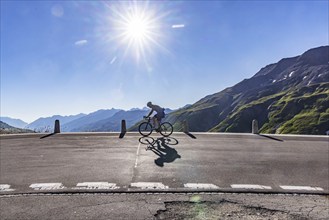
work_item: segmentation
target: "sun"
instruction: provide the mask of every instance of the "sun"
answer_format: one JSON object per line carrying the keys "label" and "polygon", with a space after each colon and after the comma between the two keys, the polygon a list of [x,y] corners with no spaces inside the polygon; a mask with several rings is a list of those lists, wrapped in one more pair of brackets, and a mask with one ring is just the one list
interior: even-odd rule
{"label": "sun", "polygon": [[125,34],[127,37],[128,38],[135,41],[141,41],[145,40],[149,37],[148,35],[150,34],[149,31],[150,28],[148,20],[135,16],[137,17],[132,17],[127,23],[125,29],[126,27],[126,32]]}
{"label": "sun", "polygon": [[133,1],[128,3],[124,2],[118,6],[111,8],[111,24],[114,30],[111,34],[112,40],[116,41],[119,48],[123,49],[125,58],[129,57],[133,57],[137,63],[144,61],[144,63],[148,63],[148,59],[154,51],[158,48],[164,49],[163,42],[164,36],[161,30],[161,20],[166,14],[161,13],[153,7],[146,1]]}

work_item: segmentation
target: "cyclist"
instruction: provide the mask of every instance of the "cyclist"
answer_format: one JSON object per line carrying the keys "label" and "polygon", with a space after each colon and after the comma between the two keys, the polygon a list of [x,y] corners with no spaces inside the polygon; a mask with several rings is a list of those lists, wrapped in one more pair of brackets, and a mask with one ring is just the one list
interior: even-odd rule
{"label": "cyclist", "polygon": [[152,102],[148,102],[147,105],[147,106],[152,109],[151,110],[147,116],[145,116],[145,118],[150,117],[155,110],[156,113],[152,118],[155,129],[158,131],[161,123],[162,118],[166,117],[165,116],[165,112],[164,111],[165,109],[160,107],[160,106],[152,104]]}

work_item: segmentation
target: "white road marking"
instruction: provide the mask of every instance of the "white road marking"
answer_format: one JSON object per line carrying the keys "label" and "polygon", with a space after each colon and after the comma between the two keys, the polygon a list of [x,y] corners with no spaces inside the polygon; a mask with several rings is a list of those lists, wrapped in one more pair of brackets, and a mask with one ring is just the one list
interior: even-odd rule
{"label": "white road marking", "polygon": [[140,149],[141,143],[139,143],[136,154],[135,167],[136,168],[137,168],[138,162],[139,153]]}
{"label": "white road marking", "polygon": [[302,186],[280,186],[282,189],[287,190],[301,190],[316,191],[323,191],[324,189],[320,187],[303,186]]}
{"label": "white road marking", "polygon": [[8,184],[0,184],[0,192],[1,192],[15,191],[15,189],[11,189],[10,187],[12,187]]}
{"label": "white road marking", "polygon": [[197,189],[219,189],[219,187],[213,184],[201,183],[186,183],[188,184],[184,184],[185,189],[186,188]]}
{"label": "white road marking", "polygon": [[32,184],[31,183],[30,188],[33,188],[35,190],[54,190],[63,189],[65,188],[62,183],[34,183],[36,184]]}
{"label": "white road marking", "polygon": [[131,187],[135,187],[143,189],[168,189],[169,187],[159,182],[139,182],[135,183],[131,183]]}
{"label": "white road marking", "polygon": [[248,184],[235,184],[231,185],[232,188],[239,189],[273,189],[269,186],[258,185]]}
{"label": "white road marking", "polygon": [[101,182],[84,182],[82,183],[78,183],[76,188],[75,186],[74,189],[117,189],[121,187],[116,186],[116,184],[115,183]]}
{"label": "white road marking", "polygon": [[[78,185],[71,189],[102,189],[111,190],[117,189],[121,188],[114,183],[104,182],[84,182],[76,184]],[[169,187],[160,182],[136,182],[130,184],[130,187],[145,189],[168,189]],[[61,183],[35,183],[28,186],[35,190],[57,190],[67,188]],[[239,189],[252,189],[267,190],[271,190],[273,187],[269,186],[250,184],[232,184],[230,188]],[[196,189],[219,189],[221,188],[213,184],[203,183],[187,183],[183,185],[185,188]],[[320,187],[304,186],[293,186],[283,185],[279,187],[285,190],[294,190],[317,191],[324,191],[324,189]],[[15,191],[15,189],[11,189],[11,186],[8,184],[0,184],[0,192],[4,192]]]}

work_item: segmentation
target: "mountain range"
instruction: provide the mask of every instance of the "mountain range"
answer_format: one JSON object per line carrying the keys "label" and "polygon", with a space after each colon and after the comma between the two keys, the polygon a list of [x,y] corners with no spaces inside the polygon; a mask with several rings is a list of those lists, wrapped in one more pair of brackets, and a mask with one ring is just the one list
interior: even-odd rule
{"label": "mountain range", "polygon": [[308,50],[300,56],[283,59],[276,63],[267,66],[263,68],[252,77],[244,80],[239,83],[220,92],[205,97],[192,105],[188,107],[174,112],[168,115],[166,119],[174,125],[175,130],[181,131],[183,128],[183,122],[187,121],[189,126],[190,131],[196,131],[203,132],[207,131],[218,132],[251,132],[251,123],[253,119],[257,120],[259,124],[260,132],[266,133],[293,134],[325,134],[329,127],[329,45]]}
{"label": "mountain range", "polygon": [[55,120],[59,120],[62,125],[63,125],[72,121],[80,118],[85,116],[87,115],[80,113],[82,114],[67,116],[55,115],[50,117],[40,118],[29,124],[25,127],[25,128],[37,131],[38,132],[49,132],[53,130]]}
{"label": "mountain range", "polygon": [[[120,111],[122,111],[120,109],[116,109],[112,108],[113,109],[104,109],[96,111],[84,116],[68,122],[63,124],[62,127],[62,131],[72,132],[77,131],[88,131],[87,128],[85,130],[84,127],[86,127],[89,125],[105,119],[110,118],[115,114]],[[92,130],[93,130],[93,128],[89,129]]]}
{"label": "mountain range", "polygon": [[91,123],[87,124],[83,126],[72,130],[73,131],[94,131],[98,132],[107,131],[120,131],[121,127],[121,122],[124,118],[126,122],[126,126],[129,127],[131,126],[142,119],[149,111],[150,110],[142,109],[132,109],[134,110],[127,111],[121,110],[116,113],[111,117]]}
{"label": "mountain range", "polygon": [[[175,131],[182,131],[184,122],[188,122],[190,132],[251,132],[251,121],[257,119],[261,133],[296,134],[325,134],[329,129],[329,45],[311,49],[301,55],[289,58],[285,58],[276,63],[268,65],[258,71],[255,75],[217,93],[207,96],[192,104],[174,111],[166,108],[166,121],[173,123]],[[62,131],[70,132],[89,131],[119,131],[122,119],[126,120],[127,127],[136,132],[141,118],[149,112],[149,108],[139,109],[132,109],[128,111],[113,109],[101,110],[88,114],[80,114],[72,116],[55,116],[39,119],[27,125],[23,121],[2,117],[2,121],[13,126],[28,128],[40,132],[52,132],[55,119],[60,120]]]}
{"label": "mountain range", "polygon": [[[150,110],[147,108],[140,109],[136,108],[127,111],[119,109],[104,109],[93,112],[89,114],[82,114],[67,116],[56,115],[49,117],[43,117],[36,120],[29,124],[17,119],[12,119],[8,117],[2,117],[5,123],[11,126],[18,128],[23,128],[35,131],[36,132],[52,132],[54,129],[54,124],[55,120],[59,120],[60,122],[62,132],[81,132],[104,131],[120,131],[121,127],[121,123],[122,119],[126,119],[126,125],[127,127],[131,126],[143,118]],[[173,110],[167,109],[168,113]]]}

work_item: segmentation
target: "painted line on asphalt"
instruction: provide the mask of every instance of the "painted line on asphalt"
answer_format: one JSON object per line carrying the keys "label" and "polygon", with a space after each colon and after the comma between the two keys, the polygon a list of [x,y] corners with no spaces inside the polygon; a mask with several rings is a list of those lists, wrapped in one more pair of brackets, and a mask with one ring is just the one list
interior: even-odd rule
{"label": "painted line on asphalt", "polygon": [[67,187],[64,187],[62,183],[33,183],[35,184],[31,184],[29,187],[34,189],[35,190],[54,190],[63,189]]}
{"label": "painted line on asphalt", "polygon": [[73,187],[73,189],[117,189],[121,188],[119,187],[114,183],[102,182],[82,182],[84,183],[79,183],[78,182],[77,187]]}
{"label": "painted line on asphalt", "polygon": [[11,189],[11,186],[8,184],[0,184],[0,192],[4,192],[15,191],[15,189]]}
{"label": "painted line on asphalt", "polygon": [[130,186],[133,187],[144,189],[167,189],[170,187],[166,186],[160,182],[137,182],[135,183],[131,183]]}
{"label": "painted line on asphalt", "polygon": [[141,143],[139,143],[136,154],[135,166],[133,167],[137,168],[138,164],[138,160],[139,154]]}
{"label": "painted line on asphalt", "polygon": [[[84,182],[76,184],[76,187],[72,187],[71,189],[86,189],[91,190],[95,189],[95,190],[99,189],[104,190],[115,190],[120,188],[116,183],[102,182]],[[130,188],[151,189],[155,189],[159,190],[164,189],[170,189],[169,187],[160,182],[134,182],[136,183],[131,183],[129,187],[122,187],[125,188]],[[69,189],[61,183],[35,183],[28,186],[35,190],[54,190]],[[290,191],[324,191],[324,189],[320,187],[308,186],[299,186],[283,185],[278,186],[283,190]],[[272,190],[271,186],[258,185],[254,184],[232,184],[230,188],[237,189],[262,190]],[[214,184],[204,183],[186,183],[183,188],[196,189],[202,189],[206,190],[208,189],[212,190],[221,189],[220,187]],[[0,192],[9,192],[16,191],[16,189],[12,189],[10,184],[0,184]]]}
{"label": "painted line on asphalt", "polygon": [[280,186],[282,189],[287,190],[300,190],[315,191],[323,191],[324,189],[320,187],[303,186],[302,186]]}
{"label": "painted line on asphalt", "polygon": [[258,185],[250,184],[249,184],[233,184],[232,183],[231,188],[240,189],[266,189],[268,190],[273,188],[269,186]]}
{"label": "painted line on asphalt", "polygon": [[185,189],[186,188],[197,189],[219,189],[219,187],[213,184],[201,183],[186,183],[188,184],[184,184]]}

